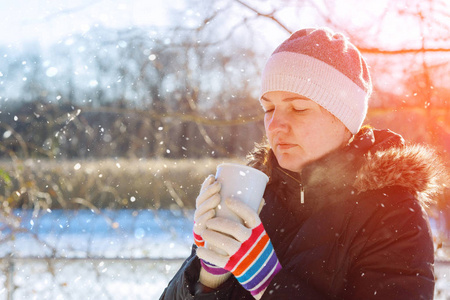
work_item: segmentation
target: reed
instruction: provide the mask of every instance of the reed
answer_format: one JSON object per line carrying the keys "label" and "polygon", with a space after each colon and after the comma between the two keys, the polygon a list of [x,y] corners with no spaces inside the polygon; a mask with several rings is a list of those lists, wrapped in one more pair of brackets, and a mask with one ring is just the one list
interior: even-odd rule
{"label": "reed", "polygon": [[[177,160],[161,159],[157,160],[137,159],[123,159],[79,160],[22,160],[17,159],[0,161],[0,201],[6,210],[15,208],[42,209],[76,209],[80,208],[103,209],[157,209],[161,208],[170,209],[185,209],[194,208],[197,195],[201,184],[206,176],[214,173],[217,165],[228,160],[201,159],[195,160]],[[235,162],[245,162],[233,160]]]}

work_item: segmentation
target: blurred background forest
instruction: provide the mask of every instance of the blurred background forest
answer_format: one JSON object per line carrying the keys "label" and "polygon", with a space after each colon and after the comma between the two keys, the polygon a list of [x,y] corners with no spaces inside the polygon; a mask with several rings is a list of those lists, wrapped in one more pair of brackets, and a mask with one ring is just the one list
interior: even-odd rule
{"label": "blurred background forest", "polygon": [[[361,51],[371,67],[374,90],[366,123],[378,128],[388,128],[403,135],[408,141],[432,145],[440,152],[447,166],[450,158],[450,3],[445,0],[356,1],[292,0],[270,1],[256,0],[98,1],[79,1],[61,4],[48,2],[40,8],[39,0],[22,9],[20,2],[2,6],[4,36],[0,42],[0,202],[5,217],[16,207],[41,211],[60,208],[137,208],[142,209],[175,208],[192,208],[200,183],[207,174],[212,173],[219,162],[227,160],[243,161],[256,142],[263,140],[262,112],[257,101],[260,75],[264,63],[275,47],[295,30],[305,27],[327,26],[345,34]],[[450,230],[450,201],[448,193],[438,196],[439,203],[430,209],[430,216],[436,219],[447,237]]]}

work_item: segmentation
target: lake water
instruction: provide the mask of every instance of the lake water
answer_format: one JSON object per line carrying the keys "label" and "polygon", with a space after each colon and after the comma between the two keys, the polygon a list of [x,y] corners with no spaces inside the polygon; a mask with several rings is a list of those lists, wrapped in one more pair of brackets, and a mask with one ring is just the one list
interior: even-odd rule
{"label": "lake water", "polygon": [[[64,210],[55,210],[35,215],[32,211],[16,211],[15,215],[20,225],[14,233],[14,239],[10,239],[0,245],[0,256],[6,256],[12,254],[16,257],[69,257],[148,258],[163,258],[186,257],[190,252],[192,237],[193,211],[149,210],[105,210],[98,212],[87,210],[68,211]],[[0,233],[3,238],[12,232],[4,230]]]}
{"label": "lake water", "polygon": [[[30,210],[15,211],[16,221],[9,225],[15,228],[14,232],[5,229],[1,230],[0,257],[0,267],[3,271],[0,277],[0,299],[97,299],[157,299],[182,262],[189,255],[192,242],[192,233],[193,211],[149,210],[107,210],[96,212],[89,210],[68,211],[64,210],[54,210],[35,215]],[[436,274],[438,279],[435,300],[450,300],[450,263],[441,262],[436,265]]]}

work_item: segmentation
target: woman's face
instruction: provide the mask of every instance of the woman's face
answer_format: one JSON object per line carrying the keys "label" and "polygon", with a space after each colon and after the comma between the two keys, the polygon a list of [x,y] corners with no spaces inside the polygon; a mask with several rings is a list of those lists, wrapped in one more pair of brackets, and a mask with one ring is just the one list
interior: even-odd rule
{"label": "woman's face", "polygon": [[336,118],[330,113],[311,100],[298,94],[287,92],[275,91],[264,94],[260,101],[265,113],[264,121],[266,134],[270,145],[275,155],[280,166],[288,170],[295,172],[300,172],[306,164],[313,161],[334,150],[346,145],[351,138],[351,134],[346,128],[341,121]]}

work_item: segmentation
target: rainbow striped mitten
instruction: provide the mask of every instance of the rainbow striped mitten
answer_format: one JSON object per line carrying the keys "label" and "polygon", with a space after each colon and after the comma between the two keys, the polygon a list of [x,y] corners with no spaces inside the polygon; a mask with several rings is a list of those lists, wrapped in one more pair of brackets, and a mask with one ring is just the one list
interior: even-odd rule
{"label": "rainbow striped mitten", "polygon": [[197,249],[197,256],[209,263],[229,271],[234,275],[241,285],[253,295],[257,299],[262,295],[272,279],[282,269],[269,237],[266,232],[256,212],[239,200],[233,199],[227,199],[226,203],[228,207],[242,218],[245,225],[240,224],[234,221],[218,217],[210,220],[206,223],[207,228],[203,233],[203,238],[208,242],[229,254],[227,255],[222,255],[205,248],[201,248]]}
{"label": "rainbow striped mitten", "polygon": [[196,233],[194,229],[193,231],[193,236],[195,245],[197,245],[199,247],[203,247],[205,246],[205,242],[202,237],[202,236]]}

